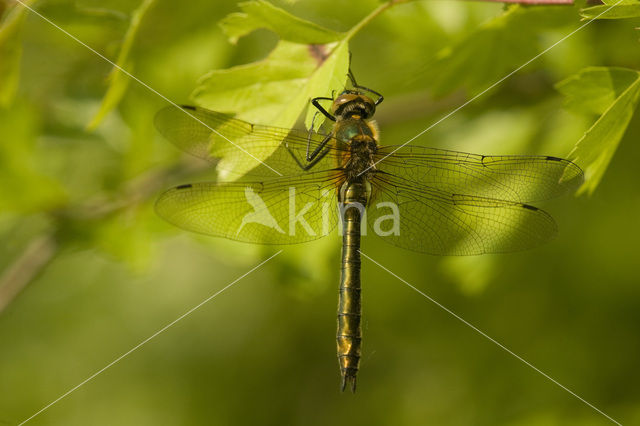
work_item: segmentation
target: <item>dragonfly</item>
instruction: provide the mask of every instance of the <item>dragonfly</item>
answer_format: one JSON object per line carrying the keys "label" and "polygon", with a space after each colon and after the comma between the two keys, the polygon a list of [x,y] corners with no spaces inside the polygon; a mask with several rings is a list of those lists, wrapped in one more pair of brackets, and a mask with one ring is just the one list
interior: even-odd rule
{"label": "dragonfly", "polygon": [[281,245],[308,242],[327,235],[338,226],[342,235],[342,249],[336,339],[342,391],[349,387],[355,392],[362,347],[361,306],[361,236],[371,232],[396,247],[433,255],[471,255],[511,252],[532,248],[552,238],[557,232],[556,223],[547,212],[530,204],[574,191],[583,183],[583,171],[573,162],[553,156],[529,155],[483,155],[411,145],[381,145],[373,114],[384,99],[381,94],[358,84],[349,70],[350,85],[336,97],[316,97],[310,102],[331,124],[330,131],[288,129],[248,123],[225,114],[193,106],[168,106],[156,113],[155,124],[161,134],[183,151],[212,162],[221,170],[238,173],[236,180],[182,184],[163,193],[156,202],[156,210],[160,217],[185,230],[248,243]]}

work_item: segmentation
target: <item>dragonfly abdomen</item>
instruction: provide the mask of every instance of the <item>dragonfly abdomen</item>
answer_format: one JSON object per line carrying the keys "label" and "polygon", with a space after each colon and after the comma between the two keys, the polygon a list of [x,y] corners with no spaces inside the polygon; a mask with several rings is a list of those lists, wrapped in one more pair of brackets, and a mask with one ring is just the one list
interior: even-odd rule
{"label": "dragonfly abdomen", "polygon": [[354,393],[356,386],[356,378],[359,366],[361,351],[362,332],[361,327],[361,286],[360,271],[361,267],[360,248],[360,233],[362,216],[368,197],[368,189],[365,180],[357,182],[348,182],[344,184],[341,193],[341,215],[343,226],[343,239],[341,277],[339,293],[338,312],[337,349],[342,381],[342,391],[349,385]]}

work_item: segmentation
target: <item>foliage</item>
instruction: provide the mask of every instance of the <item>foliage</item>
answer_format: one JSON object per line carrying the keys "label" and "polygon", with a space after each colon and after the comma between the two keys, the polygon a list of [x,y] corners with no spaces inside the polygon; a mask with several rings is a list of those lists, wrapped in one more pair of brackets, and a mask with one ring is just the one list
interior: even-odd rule
{"label": "foliage", "polygon": [[132,65],[128,60],[135,37],[144,16],[150,7],[154,4],[155,0],[145,0],[132,12],[129,27],[126,33],[115,65],[108,78],[110,83],[102,102],[99,110],[88,125],[88,129],[94,129],[103,119],[106,114],[116,107],[127,89],[130,80],[122,71],[123,69],[129,73],[135,72]]}
{"label": "foliage", "polygon": [[[280,41],[265,60],[225,70],[213,70],[204,77],[192,96],[197,103],[215,111],[239,113],[241,117],[251,122],[268,123],[277,127],[289,128],[294,126],[302,110],[308,107],[309,99],[318,96],[327,96],[344,88],[348,67],[348,34],[335,32],[296,17],[264,1],[252,1],[239,4],[244,13],[232,13],[219,23],[233,44],[240,38],[260,28],[270,29],[280,37]],[[314,112],[309,108],[305,122],[308,128],[311,124]]]}
{"label": "foliage", "polygon": [[237,43],[238,39],[258,29],[267,29],[273,31],[283,40],[289,41],[300,44],[326,44],[340,40],[345,35],[327,29],[308,21],[303,20],[263,0],[238,3],[239,8],[244,11],[240,13],[231,13],[220,22],[221,27],[232,43]]}
{"label": "foliage", "polygon": [[579,141],[569,155],[573,159],[585,169],[587,181],[579,191],[593,193],[601,179],[613,156],[626,130],[637,107],[640,96],[640,72],[621,68],[592,67],[583,70],[578,74],[558,83],[558,88],[567,98],[567,106],[601,115],[598,119]]}
{"label": "foliage", "polygon": [[[557,241],[535,251],[502,256],[437,259],[394,249],[367,237],[363,251],[626,425],[638,422],[638,336],[637,229],[640,119],[635,113],[640,95],[640,58],[636,27],[640,26],[637,0],[606,0],[603,5],[550,6],[504,5],[488,2],[268,1],[203,1],[48,0],[24,2],[178,105],[191,102],[257,123],[308,129],[313,113],[308,99],[344,89],[349,62],[359,82],[386,95],[376,114],[383,144],[401,144],[428,128],[413,144],[492,154],[539,154],[573,158],[588,174],[582,197],[550,205],[561,231]],[[158,220],[152,207],[160,191],[177,184],[218,179],[215,169],[184,156],[154,131],[153,116],[167,102],[15,2],[0,2],[0,284],[0,298],[12,302],[0,315],[0,341],[9,343],[0,354],[0,423],[16,424],[260,262],[276,249],[188,235]],[[42,424],[331,424],[338,420],[355,424],[605,424],[606,419],[519,363],[430,305],[417,293],[399,291],[401,282],[364,261],[365,352],[361,385],[355,399],[338,395],[333,345],[339,237],[333,235],[315,243],[292,247],[189,317],[41,415]],[[7,298],[4,283],[14,277],[30,276],[18,298]],[[38,256],[36,242],[54,240],[46,256]],[[247,411],[247,388],[260,395]],[[12,266],[25,264],[28,274],[10,274]]]}
{"label": "foliage", "polygon": [[582,10],[581,14],[584,18],[591,19],[618,19],[635,18],[640,17],[640,3],[636,0],[605,0],[602,5],[588,7]]}
{"label": "foliage", "polygon": [[[517,5],[511,5],[501,14],[483,23],[479,27],[451,45],[439,51],[430,73],[433,79],[433,91],[435,95],[441,96],[463,88],[474,94],[485,90],[489,85],[502,78],[535,56],[545,47],[537,35],[548,28],[562,28],[573,11],[565,8],[549,7],[528,8]],[[488,45],[495,48],[487,49]]]}

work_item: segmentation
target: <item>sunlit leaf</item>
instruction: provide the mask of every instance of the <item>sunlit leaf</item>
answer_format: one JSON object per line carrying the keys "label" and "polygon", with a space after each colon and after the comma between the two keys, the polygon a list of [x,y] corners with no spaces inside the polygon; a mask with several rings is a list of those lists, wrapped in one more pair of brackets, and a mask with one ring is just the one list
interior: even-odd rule
{"label": "sunlit leaf", "polygon": [[[582,71],[577,75],[569,78],[558,85],[560,91],[568,97],[568,104],[575,105],[584,101],[589,112],[601,112],[601,116],[597,120],[578,142],[569,156],[573,160],[584,169],[586,181],[577,193],[593,193],[603,176],[624,134],[637,106],[640,95],[640,73],[636,71],[617,68],[592,67]],[[593,100],[588,99],[591,95],[595,96]]]}
{"label": "sunlit leaf", "polygon": [[[274,50],[265,60],[254,63],[211,72],[204,77],[192,96],[197,104],[219,112],[236,113],[241,118],[251,122],[289,128],[294,127],[303,110],[309,107],[310,98],[330,95],[333,90],[341,90],[344,86],[348,70],[348,47],[346,42],[329,45],[306,45],[280,41]],[[257,165],[249,161],[245,164],[232,167],[235,175],[245,172]],[[310,108],[305,121],[309,124],[314,112]]]}
{"label": "sunlit leaf", "polygon": [[294,122],[302,109],[298,104],[291,109],[292,113],[286,114],[297,92],[303,89],[308,77],[319,64],[312,56],[308,46],[289,42],[281,41],[266,59],[257,62],[209,72],[200,80],[200,84],[191,95],[192,99],[200,105],[216,111],[231,113],[237,113],[240,118],[253,122],[267,122],[273,125],[283,125]]}
{"label": "sunlit leaf", "polygon": [[229,38],[231,42],[235,43],[241,37],[258,29],[268,29],[279,35],[281,39],[302,44],[327,44],[342,39],[345,35],[322,27],[316,24],[297,17],[263,0],[253,0],[239,3],[239,7],[244,11],[231,14],[221,21],[220,25]]}
{"label": "sunlit leaf", "polygon": [[124,69],[131,73],[133,69],[132,63],[129,57],[131,50],[144,15],[155,2],[155,0],[143,0],[139,7],[132,14],[129,27],[126,34],[119,54],[116,63],[117,66],[113,68],[109,77],[109,86],[101,104],[100,108],[87,127],[89,129],[95,129],[109,112],[118,105],[128,86],[130,78],[120,70]]}
{"label": "sunlit leaf", "polygon": [[[344,41],[337,44],[329,54],[329,56],[322,57],[323,62],[322,66],[318,67],[310,77],[305,91],[297,95],[296,103],[306,103],[308,106],[310,98],[320,96],[331,97],[333,90],[339,92],[343,89],[349,67],[349,58],[348,43]],[[309,128],[317,109],[309,107],[305,121],[306,128]],[[316,49],[314,55],[327,54]]]}

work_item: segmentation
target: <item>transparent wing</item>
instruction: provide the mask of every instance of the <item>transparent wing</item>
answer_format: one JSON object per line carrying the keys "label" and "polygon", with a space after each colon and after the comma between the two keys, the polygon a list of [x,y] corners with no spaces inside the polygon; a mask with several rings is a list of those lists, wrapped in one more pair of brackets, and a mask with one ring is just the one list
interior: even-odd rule
{"label": "transparent wing", "polygon": [[[312,153],[323,141],[326,137],[320,134],[253,124],[232,118],[227,115],[197,107],[186,106],[181,108],[170,106],[159,111],[155,118],[155,124],[160,133],[180,149],[195,156],[217,163],[218,170],[234,175],[240,176],[248,173],[253,176],[274,177],[300,174],[306,164],[306,156],[307,144]],[[336,167],[340,155],[335,143],[329,143],[321,160],[313,166],[313,170],[324,170]]]}
{"label": "transparent wing", "polygon": [[376,155],[377,168],[419,186],[431,187],[452,194],[467,194],[479,197],[491,198],[522,203],[538,201],[555,197],[575,190],[581,185],[584,179],[582,170],[575,164],[567,160],[549,156],[489,156],[415,146],[380,146]]}
{"label": "transparent wing", "polygon": [[156,203],[156,211],[164,219],[173,224],[186,230],[244,242],[270,244],[293,244],[317,239],[329,233],[337,223],[337,204],[336,187],[343,178],[343,174],[339,171],[312,172],[301,176],[269,179],[264,181],[218,183],[198,183],[178,186],[164,193]]}
{"label": "transparent wing", "polygon": [[[472,255],[518,251],[534,247],[552,238],[557,232],[556,224],[549,214],[535,207],[520,203],[468,195],[456,194],[427,186],[416,186],[414,182],[384,173],[376,173],[372,179],[373,196],[367,210],[367,221],[371,229],[386,241],[396,246],[420,252],[438,255]],[[393,219],[394,215],[393,205],[397,206],[396,215],[398,219]]]}

